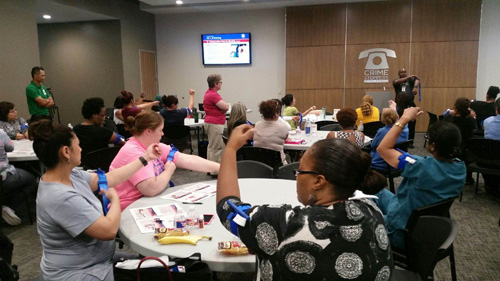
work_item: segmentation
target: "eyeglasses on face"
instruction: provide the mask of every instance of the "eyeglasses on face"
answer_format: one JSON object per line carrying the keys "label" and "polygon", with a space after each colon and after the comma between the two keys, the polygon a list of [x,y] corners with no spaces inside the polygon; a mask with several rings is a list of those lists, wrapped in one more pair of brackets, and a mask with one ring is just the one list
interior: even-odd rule
{"label": "eyeglasses on face", "polygon": [[308,171],[304,170],[294,169],[293,172],[296,177],[301,174],[313,174],[320,175],[320,173],[316,171]]}

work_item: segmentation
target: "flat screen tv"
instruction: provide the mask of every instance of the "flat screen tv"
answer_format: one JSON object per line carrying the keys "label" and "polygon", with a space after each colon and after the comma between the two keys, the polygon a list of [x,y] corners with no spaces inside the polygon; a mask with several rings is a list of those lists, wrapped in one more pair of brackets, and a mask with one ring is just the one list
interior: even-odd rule
{"label": "flat screen tv", "polygon": [[225,34],[201,34],[202,42],[202,49],[203,65],[247,65],[251,64],[251,33],[229,33]]}

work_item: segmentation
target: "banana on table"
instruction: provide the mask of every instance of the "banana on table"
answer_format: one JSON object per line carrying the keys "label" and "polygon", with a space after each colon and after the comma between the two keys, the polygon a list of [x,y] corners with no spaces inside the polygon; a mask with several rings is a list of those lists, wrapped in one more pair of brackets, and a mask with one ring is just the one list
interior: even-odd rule
{"label": "banana on table", "polygon": [[161,244],[169,244],[184,243],[196,245],[198,241],[204,238],[209,239],[207,240],[212,240],[212,237],[208,236],[195,236],[187,235],[185,236],[166,236],[162,238],[161,238],[157,241]]}

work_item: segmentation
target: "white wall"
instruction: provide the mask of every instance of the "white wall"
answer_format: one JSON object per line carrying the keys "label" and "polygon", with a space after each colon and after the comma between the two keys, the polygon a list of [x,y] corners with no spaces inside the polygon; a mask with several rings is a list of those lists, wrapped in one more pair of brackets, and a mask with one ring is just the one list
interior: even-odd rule
{"label": "white wall", "polygon": [[[187,106],[188,100],[188,88],[196,89],[195,104],[202,102],[203,96],[208,87],[206,79],[209,74],[216,73],[222,74],[223,82],[222,90],[218,92],[226,102],[233,103],[241,101],[254,111],[247,116],[250,121],[255,122],[259,120],[258,103],[263,100],[282,97],[285,89],[285,75],[286,71],[285,62],[285,8],[281,9],[258,10],[224,13],[199,13],[156,16],[156,33],[159,91],[161,95],[178,94],[180,106]],[[231,33],[234,32],[250,32],[252,37],[252,64],[248,66],[206,66],[202,65],[201,42],[201,34],[210,33]]]}
{"label": "white wall", "polygon": [[489,86],[500,86],[500,37],[499,20],[498,16],[500,13],[500,1],[496,0],[482,0],[482,11],[479,42],[478,65],[477,77],[476,98],[480,100],[484,100]]}

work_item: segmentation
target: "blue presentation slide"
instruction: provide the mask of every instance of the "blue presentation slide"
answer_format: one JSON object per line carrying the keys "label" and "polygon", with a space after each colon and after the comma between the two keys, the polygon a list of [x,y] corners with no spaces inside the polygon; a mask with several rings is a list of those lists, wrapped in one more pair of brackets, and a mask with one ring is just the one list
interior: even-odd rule
{"label": "blue presentation slide", "polygon": [[202,36],[203,44],[203,52],[204,64],[251,64],[250,53],[250,33],[236,33],[234,34],[207,34]]}

